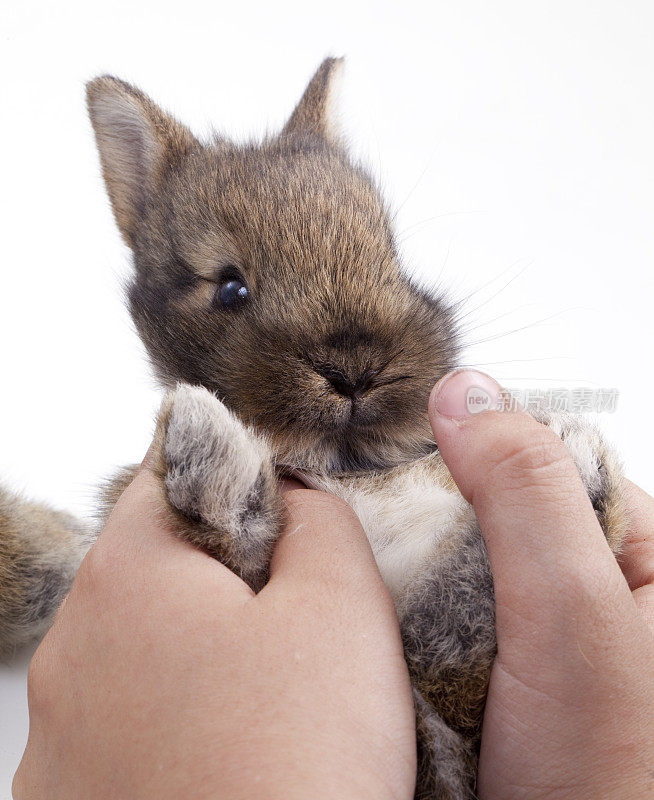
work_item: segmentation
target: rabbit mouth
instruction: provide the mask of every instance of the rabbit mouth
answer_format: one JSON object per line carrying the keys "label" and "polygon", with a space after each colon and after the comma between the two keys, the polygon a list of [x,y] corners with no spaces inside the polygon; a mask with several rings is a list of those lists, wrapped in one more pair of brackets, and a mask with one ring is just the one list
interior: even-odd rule
{"label": "rabbit mouth", "polygon": [[333,480],[344,481],[355,478],[360,478],[365,475],[369,476],[390,473],[402,468],[407,464],[414,464],[432,459],[438,454],[438,448],[434,442],[426,444],[421,455],[390,463],[362,463],[356,466],[344,464],[330,469],[320,469],[303,466],[294,466],[280,462],[276,463],[276,472],[280,478],[290,478],[298,480],[305,488],[330,491],[325,482]]}
{"label": "rabbit mouth", "polygon": [[286,406],[283,420],[258,419],[258,423],[262,430],[271,440],[280,466],[321,474],[360,473],[386,470],[423,457],[436,449],[427,414],[421,411],[423,404],[421,397],[428,391],[424,387],[412,392],[377,388],[359,398],[348,398],[332,393],[326,397],[306,395],[293,405],[294,413],[290,414]]}
{"label": "rabbit mouth", "polygon": [[388,439],[381,445],[378,438],[356,435],[357,428],[346,428],[338,438],[331,436],[306,449],[297,449],[288,443],[277,450],[276,468],[280,476],[296,478],[312,488],[305,478],[309,475],[327,475],[337,478],[355,474],[384,472],[402,465],[433,454],[439,450],[434,440],[427,437],[418,437],[406,442]]}

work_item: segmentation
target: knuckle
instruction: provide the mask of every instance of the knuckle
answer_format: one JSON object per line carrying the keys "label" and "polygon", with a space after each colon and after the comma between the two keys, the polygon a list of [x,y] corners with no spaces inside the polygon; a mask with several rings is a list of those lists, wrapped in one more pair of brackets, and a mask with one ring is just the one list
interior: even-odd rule
{"label": "knuckle", "polygon": [[543,427],[543,430],[532,431],[528,436],[521,434],[507,444],[489,466],[489,480],[494,486],[512,489],[518,489],[550,485],[555,481],[569,480],[578,475],[576,468],[565,445],[555,433]]}
{"label": "knuckle", "polygon": [[351,506],[343,499],[329,493],[313,489],[297,489],[286,493],[284,497],[288,511],[293,516],[304,516],[308,515],[342,519],[346,521],[356,521],[357,517]]}
{"label": "knuckle", "polygon": [[29,664],[27,676],[27,695],[30,714],[34,717],[38,717],[43,718],[50,706],[49,700],[52,682],[47,678],[51,671],[48,667],[46,655],[45,657],[43,643],[35,652]]}
{"label": "knuckle", "polygon": [[38,695],[43,685],[42,677],[43,673],[42,660],[40,653],[40,649],[37,649],[29,663],[27,675],[27,683],[28,695]]}
{"label": "knuckle", "polygon": [[73,589],[78,596],[81,592],[84,596],[97,597],[111,579],[112,573],[115,573],[116,561],[109,553],[109,549],[99,542],[90,548],[82,562],[75,578]]}
{"label": "knuckle", "polygon": [[26,752],[13,778],[11,789],[12,793],[12,798],[15,800],[22,800],[22,798],[26,797],[27,787],[27,782],[24,773],[26,769],[24,762],[27,757],[27,752]]}

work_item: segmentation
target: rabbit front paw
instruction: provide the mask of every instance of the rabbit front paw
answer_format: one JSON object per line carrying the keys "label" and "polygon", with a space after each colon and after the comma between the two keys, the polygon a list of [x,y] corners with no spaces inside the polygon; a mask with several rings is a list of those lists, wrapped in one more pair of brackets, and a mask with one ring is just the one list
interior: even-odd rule
{"label": "rabbit front paw", "polygon": [[188,520],[182,532],[185,537],[224,563],[256,588],[265,580],[272,546],[281,529],[282,507],[270,451],[265,441],[244,425],[227,407],[205,388],[181,384],[165,398],[158,424],[165,431],[163,440],[164,483],[169,503]]}
{"label": "rabbit front paw", "polygon": [[614,552],[618,552],[627,530],[626,507],[622,485],[623,473],[621,462],[615,451],[604,439],[598,428],[582,416],[567,414],[539,414],[536,419],[552,428],[566,444],[579,471],[583,482],[609,544]]}

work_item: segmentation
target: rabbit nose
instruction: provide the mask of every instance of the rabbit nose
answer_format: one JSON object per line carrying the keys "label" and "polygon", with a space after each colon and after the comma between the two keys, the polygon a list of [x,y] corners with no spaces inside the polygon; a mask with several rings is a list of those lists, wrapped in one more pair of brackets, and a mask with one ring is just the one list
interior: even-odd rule
{"label": "rabbit nose", "polygon": [[355,400],[365,393],[371,386],[372,380],[376,372],[373,370],[367,370],[355,380],[342,371],[329,365],[324,366],[316,367],[316,372],[326,379],[337,393],[352,400]]}

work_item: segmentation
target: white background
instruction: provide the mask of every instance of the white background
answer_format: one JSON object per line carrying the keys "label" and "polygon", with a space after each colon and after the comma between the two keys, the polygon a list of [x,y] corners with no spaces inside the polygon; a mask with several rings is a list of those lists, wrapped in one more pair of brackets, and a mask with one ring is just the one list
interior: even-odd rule
{"label": "white background", "polygon": [[[148,445],[158,394],[121,302],[120,281],[129,272],[129,254],[118,237],[104,192],[83,99],[84,80],[107,71],[138,84],[202,135],[213,126],[240,138],[280,127],[319,61],[327,54],[348,55],[342,98],[342,123],[356,152],[369,162],[398,213],[397,226],[409,266],[431,283],[439,281],[454,298],[468,298],[466,363],[480,365],[510,387],[617,387],[621,393],[617,412],[600,420],[623,454],[628,474],[652,492],[651,447],[654,233],[653,7],[650,2],[589,0],[401,3],[334,2],[315,6],[288,0],[262,3],[178,2],[5,2],[0,7],[2,261],[0,268],[0,338],[2,353],[0,408],[0,474],[15,487],[81,513],[89,507],[96,482],[116,465],[141,459]],[[0,667],[0,798],[9,797],[10,777],[19,759],[26,736],[25,654],[8,667]]]}

